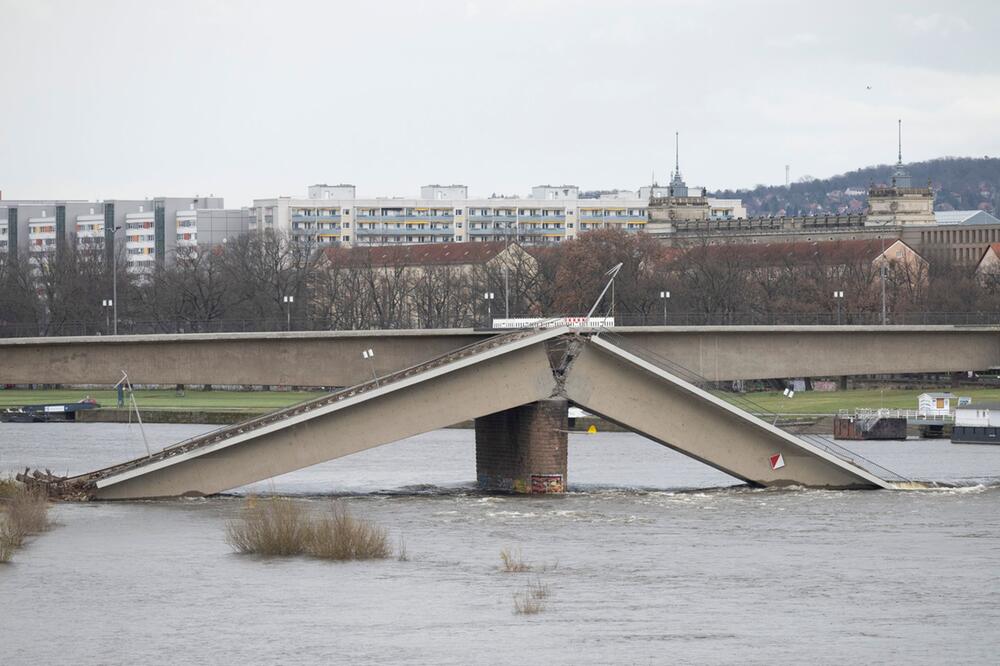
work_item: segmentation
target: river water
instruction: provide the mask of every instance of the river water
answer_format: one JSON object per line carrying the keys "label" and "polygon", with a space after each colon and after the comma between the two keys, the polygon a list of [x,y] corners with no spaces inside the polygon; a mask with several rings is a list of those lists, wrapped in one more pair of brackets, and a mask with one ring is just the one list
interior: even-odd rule
{"label": "river water", "polygon": [[[471,430],[438,431],[280,477],[237,492],[282,492],[321,511],[335,497],[405,541],[409,561],[334,563],[298,558],[271,560],[236,554],[225,544],[224,531],[244,500],[237,496],[157,502],[64,504],[53,507],[54,529],[29,543],[0,573],[0,664],[238,664],[754,663],[998,663],[1000,647],[1000,447],[951,445],[948,441],[852,442],[851,448],[903,475],[961,483],[962,488],[919,492],[750,490],[721,473],[631,434],[571,435],[568,495],[525,497],[487,496],[474,491],[475,457]],[[145,450],[137,428],[110,424],[0,424],[0,475],[28,466],[75,474],[140,454]],[[514,614],[512,596],[537,579],[551,590],[544,612],[529,616]],[[155,449],[209,428],[204,426],[155,425],[145,428]],[[538,573],[500,573],[499,551],[517,548]]]}

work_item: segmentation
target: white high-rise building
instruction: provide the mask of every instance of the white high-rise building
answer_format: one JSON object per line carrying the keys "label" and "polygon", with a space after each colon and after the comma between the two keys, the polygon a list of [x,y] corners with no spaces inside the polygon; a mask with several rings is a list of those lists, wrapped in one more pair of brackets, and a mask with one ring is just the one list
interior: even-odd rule
{"label": "white high-rise building", "polygon": [[0,252],[12,252],[27,257],[37,264],[71,242],[76,242],[78,248],[104,252],[109,261],[113,236],[122,249],[130,271],[143,272],[159,264],[170,263],[178,250],[186,247],[213,246],[247,232],[250,226],[250,209],[232,210],[223,208],[223,199],[218,197],[162,197],[142,200],[107,200],[95,202],[64,200],[0,200]]}
{"label": "white high-rise building", "polygon": [[[420,197],[356,198],[354,185],[310,185],[307,197],[280,197],[253,200],[252,229],[277,231],[320,245],[366,245],[508,240],[534,244],[557,243],[589,230],[615,228],[636,232],[645,228],[651,188],[595,194],[582,193],[575,185],[535,186],[529,196],[470,198],[464,185],[430,185],[422,187]],[[713,215],[720,219],[746,214],[739,200],[713,200]]]}

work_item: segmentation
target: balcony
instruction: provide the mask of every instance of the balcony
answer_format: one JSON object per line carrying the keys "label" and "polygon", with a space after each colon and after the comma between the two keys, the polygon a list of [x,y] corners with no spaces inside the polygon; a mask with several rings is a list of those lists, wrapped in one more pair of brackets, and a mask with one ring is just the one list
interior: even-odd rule
{"label": "balcony", "polygon": [[309,215],[305,214],[293,214],[291,217],[292,222],[341,222],[341,215],[337,214]]}
{"label": "balcony", "polygon": [[561,234],[565,232],[565,227],[561,225],[555,225],[551,223],[544,224],[540,223],[527,224],[521,223],[516,230],[519,233],[544,233]]}
{"label": "balcony", "polygon": [[[448,214],[430,214],[426,215],[414,214],[404,216],[404,221],[409,222],[434,222],[451,223],[454,219],[454,215]],[[398,218],[393,218],[394,220],[398,220]]]}
{"label": "balcony", "polygon": [[356,232],[358,236],[363,236],[367,237],[372,236],[417,236],[438,233],[446,233],[451,236],[451,231],[436,230],[417,228],[402,229],[378,227],[374,229],[363,229],[359,228]]}
{"label": "balcony", "polygon": [[549,222],[551,223],[564,222],[566,218],[565,215],[525,215],[523,214],[518,217],[520,223],[531,222]]}
{"label": "balcony", "polygon": [[468,216],[468,221],[484,221],[507,222],[514,222],[517,220],[517,216],[512,214],[477,214]]}
{"label": "balcony", "polygon": [[[608,216],[601,218],[605,223],[612,224],[626,224],[645,223],[648,219],[644,216],[626,216]],[[592,221],[592,218],[581,218],[581,222],[588,221],[586,222]]]}
{"label": "balcony", "polygon": [[506,228],[494,228],[490,226],[483,228],[474,228],[470,227],[468,230],[469,236],[474,236],[495,235],[499,237],[509,236],[512,239],[516,234],[516,230],[514,227]]}

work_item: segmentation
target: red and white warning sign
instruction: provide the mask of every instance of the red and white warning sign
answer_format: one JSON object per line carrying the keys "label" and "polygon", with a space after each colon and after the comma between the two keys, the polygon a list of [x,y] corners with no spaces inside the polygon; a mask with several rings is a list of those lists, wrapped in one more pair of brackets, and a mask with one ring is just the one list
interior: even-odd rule
{"label": "red and white warning sign", "polygon": [[785,462],[781,453],[770,456],[770,465],[772,470],[776,470],[781,468],[785,466]]}

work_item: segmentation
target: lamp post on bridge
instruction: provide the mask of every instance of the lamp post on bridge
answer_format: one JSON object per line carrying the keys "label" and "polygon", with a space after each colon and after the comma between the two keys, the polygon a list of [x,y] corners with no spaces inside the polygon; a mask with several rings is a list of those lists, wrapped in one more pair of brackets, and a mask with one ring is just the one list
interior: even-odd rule
{"label": "lamp post on bridge", "polygon": [[363,350],[362,355],[363,359],[365,359],[369,361],[370,368],[373,376],[373,380],[378,388],[379,384],[376,372],[374,365],[374,352],[372,348],[366,349],[368,350]]}
{"label": "lamp post on bridge", "polygon": [[294,296],[289,296],[285,295],[282,300],[286,307],[286,327],[287,331],[291,331],[290,320],[290,310],[291,306],[294,301]]}
{"label": "lamp post on bridge", "polygon": [[118,335],[117,298],[117,267],[118,263],[117,258],[117,232],[121,230],[123,226],[119,225],[113,228],[112,241],[112,270],[113,292],[111,302],[113,313],[114,322],[112,334]]}
{"label": "lamp post on bridge", "polygon": [[667,303],[671,296],[670,291],[660,291],[660,297],[663,303],[663,325],[666,326],[667,322]]}
{"label": "lamp post on bridge", "polygon": [[485,292],[483,297],[487,304],[488,308],[488,318],[487,323],[490,328],[492,328],[492,301],[495,296],[494,292]]}
{"label": "lamp post on bridge", "polygon": [[837,306],[837,324],[841,326],[841,304],[843,300],[844,296],[844,291],[833,291],[833,297]]}
{"label": "lamp post on bridge", "polygon": [[106,332],[111,334],[111,322],[110,324],[111,311],[114,303],[113,299],[102,299],[102,307],[105,308],[106,314]]}

